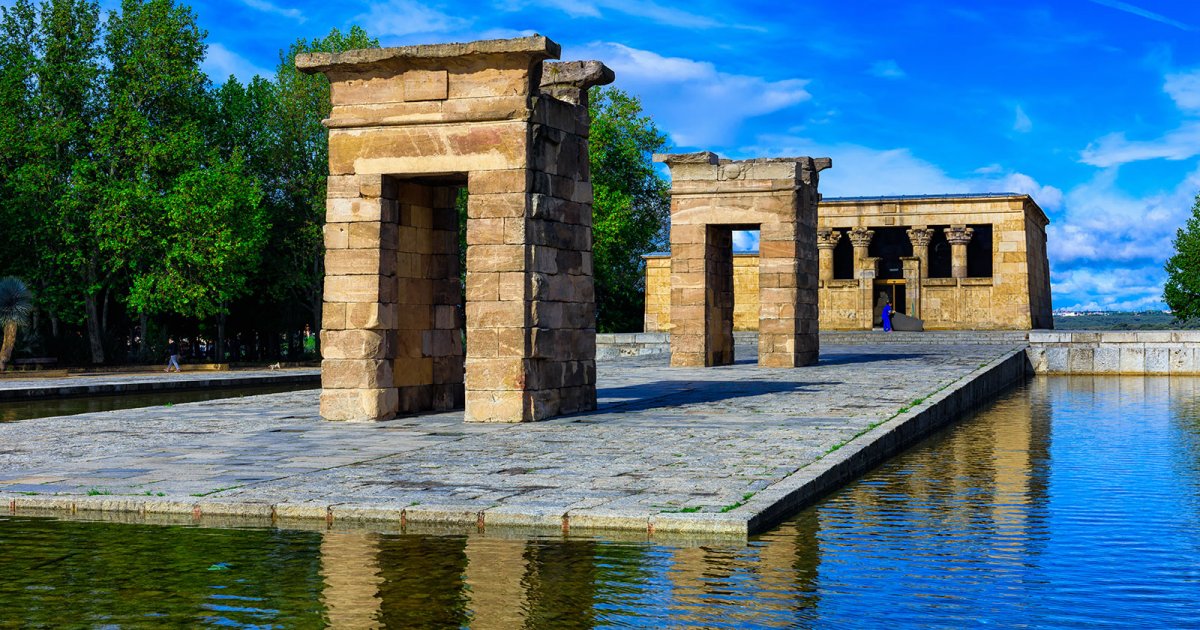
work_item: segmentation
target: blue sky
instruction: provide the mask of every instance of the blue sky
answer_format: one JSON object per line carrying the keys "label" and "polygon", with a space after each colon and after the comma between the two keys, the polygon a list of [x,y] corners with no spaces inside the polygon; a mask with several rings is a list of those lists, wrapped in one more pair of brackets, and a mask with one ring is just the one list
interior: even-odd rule
{"label": "blue sky", "polygon": [[1049,242],[1055,308],[1161,309],[1162,265],[1200,187],[1200,2],[1080,0],[982,2],[965,0],[808,2],[613,0],[518,0],[486,2],[216,0],[192,4],[209,36],[208,71],[218,83],[231,73],[243,78],[273,70],[280,50],[298,38],[316,37],[358,23],[388,46],[543,34],[563,45],[563,59],[601,59],[617,72],[617,86],[641,97],[645,108],[671,137],[675,150],[712,150],[731,158],[804,155],[833,157],[835,168],[822,174],[821,191],[827,196],[1012,191],[1032,194],[1050,217]]}

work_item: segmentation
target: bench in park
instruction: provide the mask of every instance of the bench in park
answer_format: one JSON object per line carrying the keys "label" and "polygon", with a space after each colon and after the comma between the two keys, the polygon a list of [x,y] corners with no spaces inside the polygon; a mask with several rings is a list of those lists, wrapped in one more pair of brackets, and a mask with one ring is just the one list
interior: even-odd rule
{"label": "bench in park", "polygon": [[35,357],[33,358],[21,358],[13,360],[12,363],[15,369],[27,370],[28,369],[39,370],[57,365],[58,360],[54,357]]}

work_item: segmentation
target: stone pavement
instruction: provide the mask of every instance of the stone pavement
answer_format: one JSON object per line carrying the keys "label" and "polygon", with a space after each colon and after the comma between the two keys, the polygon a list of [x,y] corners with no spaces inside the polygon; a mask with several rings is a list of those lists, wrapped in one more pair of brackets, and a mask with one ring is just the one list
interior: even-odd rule
{"label": "stone pavement", "polygon": [[[930,403],[936,392],[959,390],[999,361],[1012,361],[1016,346],[824,346],[818,366],[790,369],[757,368],[750,359],[718,368],[668,368],[665,354],[598,362],[600,408],[593,412],[527,424],[465,424],[461,411],[363,424],[329,423],[318,419],[317,391],[304,391],[0,424],[0,498],[12,508],[90,509],[322,518],[362,518],[419,522],[477,522],[481,524],[618,528],[722,530],[745,523],[772,506],[800,472],[857,437],[875,440],[873,427]],[[739,357],[754,357],[753,347],[738,346]]]}
{"label": "stone pavement", "polygon": [[127,393],[176,389],[196,389],[310,382],[319,387],[320,368],[286,368],[275,370],[190,371],[166,373],[160,370],[134,372],[88,373],[65,376],[37,376],[35,371],[28,376],[12,376],[0,380],[0,401],[106,394]]}

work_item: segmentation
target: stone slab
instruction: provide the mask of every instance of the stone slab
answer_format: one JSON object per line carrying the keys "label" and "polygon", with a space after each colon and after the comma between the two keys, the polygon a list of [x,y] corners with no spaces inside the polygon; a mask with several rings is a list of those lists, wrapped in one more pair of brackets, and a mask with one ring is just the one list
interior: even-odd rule
{"label": "stone slab", "polygon": [[[598,362],[599,406],[596,411],[530,424],[465,424],[461,411],[406,417],[381,423],[343,424],[319,420],[316,390],[0,423],[0,503],[10,511],[111,511],[144,517],[153,512],[198,520],[244,517],[300,527],[302,523],[390,523],[394,526],[527,527],[561,531],[625,530],[656,538],[674,533],[744,536],[770,526],[813,497],[853,478],[843,459],[859,465],[885,456],[964,408],[952,391],[977,402],[1017,377],[996,372],[997,363],[1025,365],[1021,345],[824,345],[818,366],[792,369],[758,368],[750,359],[720,368],[668,368],[663,354]],[[737,356],[754,357],[753,347],[737,346]],[[877,450],[849,457],[868,446]]]}

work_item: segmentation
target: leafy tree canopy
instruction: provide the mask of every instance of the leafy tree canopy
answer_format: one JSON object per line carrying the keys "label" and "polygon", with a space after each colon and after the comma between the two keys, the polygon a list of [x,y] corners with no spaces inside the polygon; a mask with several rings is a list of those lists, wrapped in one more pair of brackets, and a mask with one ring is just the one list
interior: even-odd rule
{"label": "leafy tree canopy", "polygon": [[1183,227],[1178,230],[1174,242],[1174,253],[1167,261],[1165,267],[1168,277],[1164,287],[1164,300],[1177,320],[1182,321],[1200,319],[1200,195],[1197,195],[1192,208],[1192,215]]}
{"label": "leafy tree canopy", "polygon": [[657,171],[652,161],[652,153],[664,151],[668,145],[667,137],[643,111],[639,99],[615,88],[604,87],[591,89],[589,105],[591,120],[589,150],[594,199],[593,206],[594,259],[597,305],[597,327],[602,332],[641,330],[644,309],[644,267],[642,255],[664,246],[669,210],[669,184]]}

